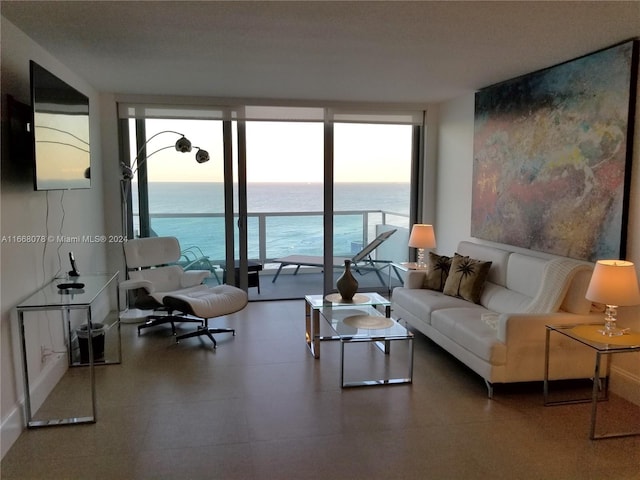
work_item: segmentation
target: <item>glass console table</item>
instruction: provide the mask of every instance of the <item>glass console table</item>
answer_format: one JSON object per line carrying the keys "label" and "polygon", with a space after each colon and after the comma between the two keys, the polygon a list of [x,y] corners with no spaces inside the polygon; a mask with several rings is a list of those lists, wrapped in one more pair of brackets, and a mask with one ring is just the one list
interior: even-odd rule
{"label": "glass console table", "polygon": [[[114,286],[117,298],[119,295],[117,287],[119,272],[106,274],[84,275],[67,279],[55,279],[37,291],[17,306],[19,329],[22,353],[25,396],[25,412],[27,427],[32,428],[39,427],[88,423],[96,423],[96,407],[94,367],[97,361],[94,355],[94,334],[91,329],[98,324],[92,322],[92,309],[103,292]],[[68,357],[69,366],[89,366],[89,375],[91,414],[86,416],[74,416],[66,418],[58,418],[42,420],[34,420],[31,402],[31,392],[30,388],[27,343],[25,332],[25,313],[39,311],[56,311],[61,311],[66,325]],[[75,361],[72,356],[72,337],[70,315],[71,310],[82,310],[86,312],[87,324],[82,326],[86,329],[86,342],[88,350],[88,355],[85,360]],[[115,320],[106,328],[116,327],[116,358],[111,361],[100,361],[101,364],[116,363],[121,363],[121,343],[119,319],[116,314]],[[60,289],[58,285],[67,283],[83,284],[82,288]],[[118,297],[116,305],[120,305]]]}

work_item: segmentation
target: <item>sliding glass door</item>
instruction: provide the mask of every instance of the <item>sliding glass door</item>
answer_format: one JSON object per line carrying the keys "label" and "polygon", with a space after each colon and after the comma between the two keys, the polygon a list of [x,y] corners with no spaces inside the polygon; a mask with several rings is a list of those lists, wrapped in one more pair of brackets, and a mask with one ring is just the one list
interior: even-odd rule
{"label": "sliding glass door", "polygon": [[[226,271],[225,223],[224,154],[223,121],[214,120],[153,119],[128,121],[131,163],[139,152],[138,161],[131,165],[135,173],[131,183],[131,237],[173,236],[178,238],[183,253],[178,263],[189,269],[206,269],[211,271],[210,284],[222,283]],[[183,134],[192,144],[191,152],[177,152],[174,146]],[[210,161],[199,164],[195,156],[199,148],[209,152]]]}
{"label": "sliding glass door", "polygon": [[[343,272],[343,259],[355,259],[360,290],[386,292],[401,281],[391,262],[407,261],[409,228],[416,210],[412,208],[412,194],[419,147],[416,133],[421,128],[415,120],[397,121],[397,116],[385,121],[385,114],[359,116],[351,113],[343,117],[328,109],[285,107],[243,107],[216,109],[125,107],[121,111],[135,113],[122,123],[130,160],[141,154],[132,184],[130,236],[176,235],[184,250],[181,262],[189,268],[209,268],[212,272],[211,283],[233,283],[248,290],[250,300],[300,298],[307,294],[324,294],[335,291],[336,278]],[[191,153],[179,153],[172,147],[181,134],[185,134],[195,147]],[[196,146],[209,151],[210,162],[198,163],[195,159]],[[393,231],[391,235],[373,249],[368,247],[378,236]]]}
{"label": "sliding glass door", "polygon": [[[353,260],[354,275],[363,290],[385,292],[401,283],[398,270],[394,269],[393,262],[407,261],[407,249],[410,221],[412,160],[414,150],[412,125],[356,123],[334,123],[334,179],[333,186],[334,208],[334,256]],[[334,279],[345,270],[341,265],[334,265]]]}
{"label": "sliding glass door", "polygon": [[147,218],[142,218],[138,233],[142,236],[176,236],[184,247],[196,245],[203,246],[208,254],[215,258],[223,258],[224,240],[223,216],[224,212],[223,153],[222,122],[203,120],[167,120],[151,119],[144,122],[146,139],[157,136],[146,145],[147,156],[158,148],[173,146],[180,136],[172,133],[158,134],[164,131],[175,131],[184,134],[194,147],[200,147],[209,153],[210,161],[199,164],[195,158],[196,148],[187,153],[176,152],[175,148],[169,148],[151,157],[139,168],[139,177],[146,177],[147,198],[149,209]]}
{"label": "sliding glass door", "polygon": [[249,261],[263,263],[265,274],[265,288],[261,298],[299,298],[306,287],[308,293],[322,293],[322,268],[305,266],[304,270],[297,270],[295,278],[291,276],[292,267],[283,268],[275,279],[282,260],[294,256],[305,256],[317,260],[323,258],[323,167],[323,124],[319,122],[249,121],[247,125],[247,185]]}

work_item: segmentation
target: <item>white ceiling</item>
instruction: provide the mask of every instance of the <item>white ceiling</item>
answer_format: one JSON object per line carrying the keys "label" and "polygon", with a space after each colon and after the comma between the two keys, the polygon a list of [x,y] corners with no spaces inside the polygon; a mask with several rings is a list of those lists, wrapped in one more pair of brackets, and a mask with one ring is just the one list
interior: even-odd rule
{"label": "white ceiling", "polygon": [[640,1],[592,1],[580,2],[558,1],[517,2],[401,1],[286,1],[23,1],[1,0],[1,14],[99,90],[117,93],[157,94],[278,99],[427,103],[450,99],[503,80],[568,60],[640,35]]}

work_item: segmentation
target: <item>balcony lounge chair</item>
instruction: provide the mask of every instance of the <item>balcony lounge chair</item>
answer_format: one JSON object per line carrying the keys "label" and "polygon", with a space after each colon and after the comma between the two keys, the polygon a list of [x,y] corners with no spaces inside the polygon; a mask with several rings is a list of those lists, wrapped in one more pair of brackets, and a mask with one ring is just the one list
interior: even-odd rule
{"label": "balcony lounge chair", "polygon": [[[383,286],[385,282],[380,272],[383,268],[393,268],[398,279],[402,282],[402,278],[396,268],[391,265],[392,261],[388,260],[375,260],[371,258],[371,254],[385,241],[398,230],[394,229],[382,233],[355,255],[351,258],[347,257],[333,257],[332,265],[336,268],[344,267],[344,260],[351,260],[352,264],[352,269],[362,275],[373,272],[375,272]],[[281,258],[274,259],[274,262],[281,263],[271,283],[275,283],[283,267],[292,265],[296,266],[294,273],[295,276],[302,266],[316,267],[323,268],[325,259],[321,256],[293,255],[289,255]]]}
{"label": "balcony lounge chair", "polygon": [[180,253],[180,259],[177,263],[182,266],[185,271],[190,270],[207,270],[211,272],[219,285],[225,281],[221,282],[216,270],[216,265],[213,265],[209,257],[204,254],[198,246],[189,246],[189,247],[182,249]]}

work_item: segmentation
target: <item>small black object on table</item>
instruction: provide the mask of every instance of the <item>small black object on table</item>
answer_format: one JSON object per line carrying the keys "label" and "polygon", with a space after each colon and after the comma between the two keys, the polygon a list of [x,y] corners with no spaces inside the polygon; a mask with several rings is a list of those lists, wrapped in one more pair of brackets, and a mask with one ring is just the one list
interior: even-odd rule
{"label": "small black object on table", "polygon": [[[259,272],[263,269],[263,265],[257,262],[247,261],[248,275],[248,288],[257,287],[259,295],[260,293]],[[235,286],[238,287],[240,286],[240,277],[239,273],[240,269],[240,263],[237,259],[234,263],[235,277]],[[226,283],[226,268],[223,272],[223,283]]]}

